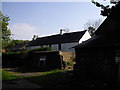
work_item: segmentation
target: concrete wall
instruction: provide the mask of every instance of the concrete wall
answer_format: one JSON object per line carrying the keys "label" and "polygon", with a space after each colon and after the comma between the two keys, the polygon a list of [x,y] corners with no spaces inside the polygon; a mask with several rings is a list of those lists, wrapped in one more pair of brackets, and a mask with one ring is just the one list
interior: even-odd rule
{"label": "concrete wall", "polygon": [[63,56],[63,60],[66,61],[71,61],[75,59],[75,53],[73,52],[61,52],[59,53]]}
{"label": "concrete wall", "polygon": [[88,31],[85,32],[85,33],[79,41],[79,43],[81,43],[91,38],[91,37]]}

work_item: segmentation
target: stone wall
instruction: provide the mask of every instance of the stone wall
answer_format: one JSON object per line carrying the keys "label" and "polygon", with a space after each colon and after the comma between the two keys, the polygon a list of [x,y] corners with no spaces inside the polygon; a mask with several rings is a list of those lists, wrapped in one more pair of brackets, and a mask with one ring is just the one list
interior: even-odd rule
{"label": "stone wall", "polygon": [[71,61],[75,59],[75,53],[73,52],[61,52],[59,53],[63,56],[63,60],[66,61]]}

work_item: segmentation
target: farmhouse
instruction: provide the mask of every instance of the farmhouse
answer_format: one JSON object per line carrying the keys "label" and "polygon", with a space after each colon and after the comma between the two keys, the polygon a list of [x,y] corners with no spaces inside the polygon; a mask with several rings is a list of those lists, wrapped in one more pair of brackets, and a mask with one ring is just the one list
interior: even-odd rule
{"label": "farmhouse", "polygon": [[[34,40],[29,43],[28,44],[26,47],[26,49],[30,49],[44,47],[51,47],[52,49],[52,51],[56,51],[69,52],[74,52],[74,49],[70,47],[72,47],[91,37],[88,32],[87,30],[76,32],[67,33],[63,33],[61,29],[60,32],[60,34],[53,35],[44,37],[40,37]],[[82,37],[82,41],[81,39]]]}
{"label": "farmhouse", "polygon": [[76,64],[74,65],[74,69],[79,77],[80,78],[87,81],[91,81],[92,80],[96,85],[99,84],[98,87],[101,86],[105,87],[106,86],[114,87],[119,86],[120,86],[120,12],[119,14],[120,8],[120,4],[119,2],[116,6],[112,7],[111,13],[109,15],[100,26],[96,32],[95,31],[95,36],[78,45],[74,47],[76,52]]}

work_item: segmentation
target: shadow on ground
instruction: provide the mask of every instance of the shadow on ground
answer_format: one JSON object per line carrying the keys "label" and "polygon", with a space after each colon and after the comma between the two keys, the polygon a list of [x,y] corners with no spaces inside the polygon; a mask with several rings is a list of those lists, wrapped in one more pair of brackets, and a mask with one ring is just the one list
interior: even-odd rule
{"label": "shadow on ground", "polygon": [[[22,79],[8,80],[3,80],[2,87],[3,85],[3,90],[9,88],[77,88],[74,82],[73,81],[73,71],[63,71],[59,72],[45,73],[44,74],[39,76],[23,77]],[[82,86],[79,86],[79,88],[82,88]]]}
{"label": "shadow on ground", "polygon": [[81,80],[76,77],[73,72],[74,71],[62,71],[60,72],[56,72],[48,73],[38,76],[25,77],[21,79],[13,80],[8,80],[4,81],[3,79],[3,90],[7,88],[76,88],[80,89],[91,88],[108,88],[106,89],[112,88],[112,87],[106,84],[101,82],[97,82],[92,80],[86,81],[88,80]]}
{"label": "shadow on ground", "polygon": [[85,88],[105,88],[109,89],[110,88],[115,88],[110,85],[106,83],[98,81],[90,80],[91,79],[86,79],[80,76],[76,75],[74,71],[72,70],[66,71],[54,70],[46,72],[38,71],[37,73],[36,71],[22,72],[22,71],[15,68],[7,68],[3,70],[9,71],[9,72],[14,74],[16,76],[20,77],[20,78],[9,80],[2,80],[2,82],[3,90],[9,88],[80,88],[78,89]]}

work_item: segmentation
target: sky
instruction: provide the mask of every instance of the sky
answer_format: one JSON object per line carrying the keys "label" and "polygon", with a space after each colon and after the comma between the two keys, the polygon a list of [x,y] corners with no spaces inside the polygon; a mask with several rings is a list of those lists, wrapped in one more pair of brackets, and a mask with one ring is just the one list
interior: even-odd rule
{"label": "sky", "polygon": [[[32,40],[33,35],[39,35],[39,37],[41,37],[55,34],[59,34],[60,30],[61,29],[68,28],[69,30],[69,32],[73,32],[80,31],[84,30],[84,25],[90,20],[91,20],[105,19],[106,18],[100,15],[100,9],[90,2],[17,2],[13,1],[11,2],[2,2],[2,11],[4,15],[9,16],[10,19],[8,28],[9,27],[13,35],[12,36],[13,39],[24,40]],[[109,4],[107,3],[109,2],[105,3],[103,4]]]}

